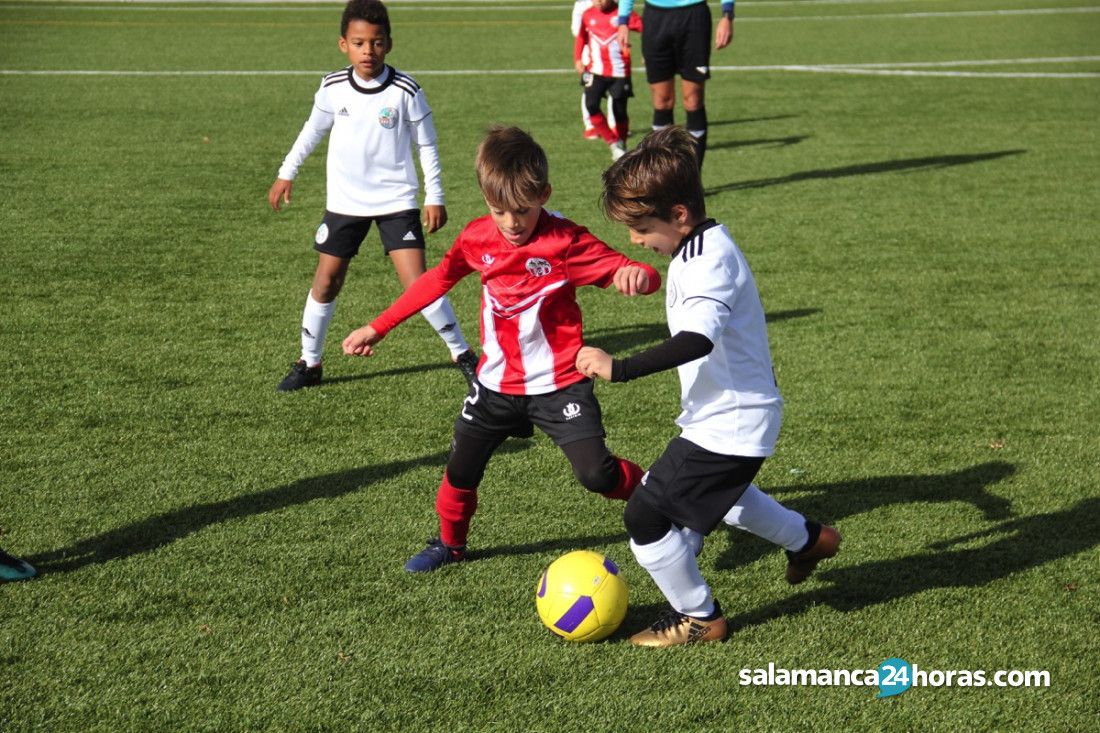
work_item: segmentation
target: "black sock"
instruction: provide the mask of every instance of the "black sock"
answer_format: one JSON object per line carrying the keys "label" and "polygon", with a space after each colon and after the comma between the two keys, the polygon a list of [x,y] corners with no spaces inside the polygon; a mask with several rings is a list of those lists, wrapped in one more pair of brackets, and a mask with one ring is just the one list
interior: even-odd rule
{"label": "black sock", "polygon": [[672,125],[674,120],[673,115],[673,109],[663,110],[654,109],[653,114],[653,121],[652,126],[654,130],[661,129]]}
{"label": "black sock", "polygon": [[686,112],[686,128],[693,137],[695,141],[698,162],[701,170],[707,143],[707,118],[705,106],[695,110]]}

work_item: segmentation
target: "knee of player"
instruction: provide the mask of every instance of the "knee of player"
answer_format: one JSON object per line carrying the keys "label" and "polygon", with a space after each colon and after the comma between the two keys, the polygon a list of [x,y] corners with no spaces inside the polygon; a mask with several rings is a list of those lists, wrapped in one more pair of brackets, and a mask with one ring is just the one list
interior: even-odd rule
{"label": "knee of player", "polygon": [[617,487],[619,479],[619,467],[612,461],[608,461],[599,465],[577,466],[573,467],[574,474],[578,481],[589,491],[597,493],[606,493],[612,491]]}

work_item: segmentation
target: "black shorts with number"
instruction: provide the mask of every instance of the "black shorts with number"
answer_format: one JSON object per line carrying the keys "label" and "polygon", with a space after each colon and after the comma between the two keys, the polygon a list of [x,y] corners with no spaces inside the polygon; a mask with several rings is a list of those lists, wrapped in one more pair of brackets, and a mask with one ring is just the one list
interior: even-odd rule
{"label": "black shorts with number", "polygon": [[592,381],[586,379],[553,392],[539,395],[507,395],[486,388],[478,382],[474,383],[455,424],[455,433],[464,433],[480,440],[502,440],[507,437],[531,437],[535,425],[559,446],[585,439],[605,436],[600,406],[594,395]]}
{"label": "black shorts with number", "polygon": [[702,82],[709,78],[712,22],[710,10],[705,1],[690,6],[675,8],[660,8],[646,3],[644,11],[644,29],[642,33],[642,51],[645,63],[647,81],[651,84],[669,80],[678,74],[687,81]]}
{"label": "black shorts with number", "polygon": [[378,229],[385,254],[400,249],[425,249],[425,239],[418,208],[389,214],[369,217],[347,215],[326,211],[322,222],[316,231],[314,248],[319,252],[346,259],[356,256],[373,222],[377,222]]}
{"label": "black shorts with number", "polygon": [[670,441],[663,454],[653,464],[634,493],[634,499],[641,500],[680,526],[688,527],[705,535],[712,531],[738,500],[754,479],[764,461],[763,457],[746,457],[722,455],[708,451],[680,436]]}

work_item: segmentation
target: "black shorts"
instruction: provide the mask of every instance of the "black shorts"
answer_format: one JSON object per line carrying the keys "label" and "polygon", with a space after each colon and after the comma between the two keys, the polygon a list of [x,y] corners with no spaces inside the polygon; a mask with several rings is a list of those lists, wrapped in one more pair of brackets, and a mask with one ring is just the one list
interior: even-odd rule
{"label": "black shorts", "polygon": [[385,254],[400,249],[425,249],[425,239],[418,208],[379,216],[367,217],[347,215],[326,211],[322,221],[316,232],[314,249],[320,252],[345,259],[349,259],[357,255],[372,223],[376,222]]}
{"label": "black shorts", "polygon": [[671,440],[663,453],[652,465],[635,492],[635,496],[680,526],[688,527],[705,535],[710,533],[730,510],[754,479],[764,461],[763,457],[745,457],[721,455],[708,451],[681,437]]}
{"label": "black shorts", "polygon": [[634,96],[630,77],[615,77],[596,75],[587,72],[583,77],[583,86],[585,90],[585,103],[590,107],[594,105],[598,107],[606,93],[614,100],[626,99]]}
{"label": "black shorts", "polygon": [[481,440],[503,439],[507,437],[531,437],[535,425],[559,446],[585,439],[605,436],[600,406],[594,394],[592,381],[587,379],[551,393],[527,396],[503,394],[486,388],[478,382],[474,383],[455,424],[455,433],[465,433]]}
{"label": "black shorts", "polygon": [[644,29],[642,33],[642,49],[648,83],[652,84],[669,80],[678,74],[685,80],[701,83],[710,77],[709,65],[711,49],[712,18],[706,1],[685,7],[675,8],[660,8],[646,3],[644,11]]}

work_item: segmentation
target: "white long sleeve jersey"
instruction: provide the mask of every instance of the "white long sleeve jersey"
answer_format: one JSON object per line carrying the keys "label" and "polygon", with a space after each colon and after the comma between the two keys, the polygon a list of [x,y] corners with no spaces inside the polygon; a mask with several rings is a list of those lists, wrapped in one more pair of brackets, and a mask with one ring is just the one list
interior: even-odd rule
{"label": "white long sleeve jersey", "polygon": [[783,402],[775,381],[763,308],[750,267],[726,227],[708,219],[685,238],[671,259],[666,284],[666,312],[671,334],[686,330],[705,335],[715,346],[708,356],[679,366],[682,412],[676,421],[686,439],[716,454],[765,457],[773,453],[780,428]]}
{"label": "white long sleeve jersey", "polygon": [[375,79],[364,81],[350,67],[324,76],[314,98],[313,110],[278,172],[278,178],[293,180],[303,162],[331,129],[327,158],[327,209],[335,213],[356,216],[376,216],[417,208],[418,180],[413,155],[413,145],[417,149],[425,180],[425,205],[444,205],[440,162],[431,110],[421,89],[413,78],[389,66]]}

